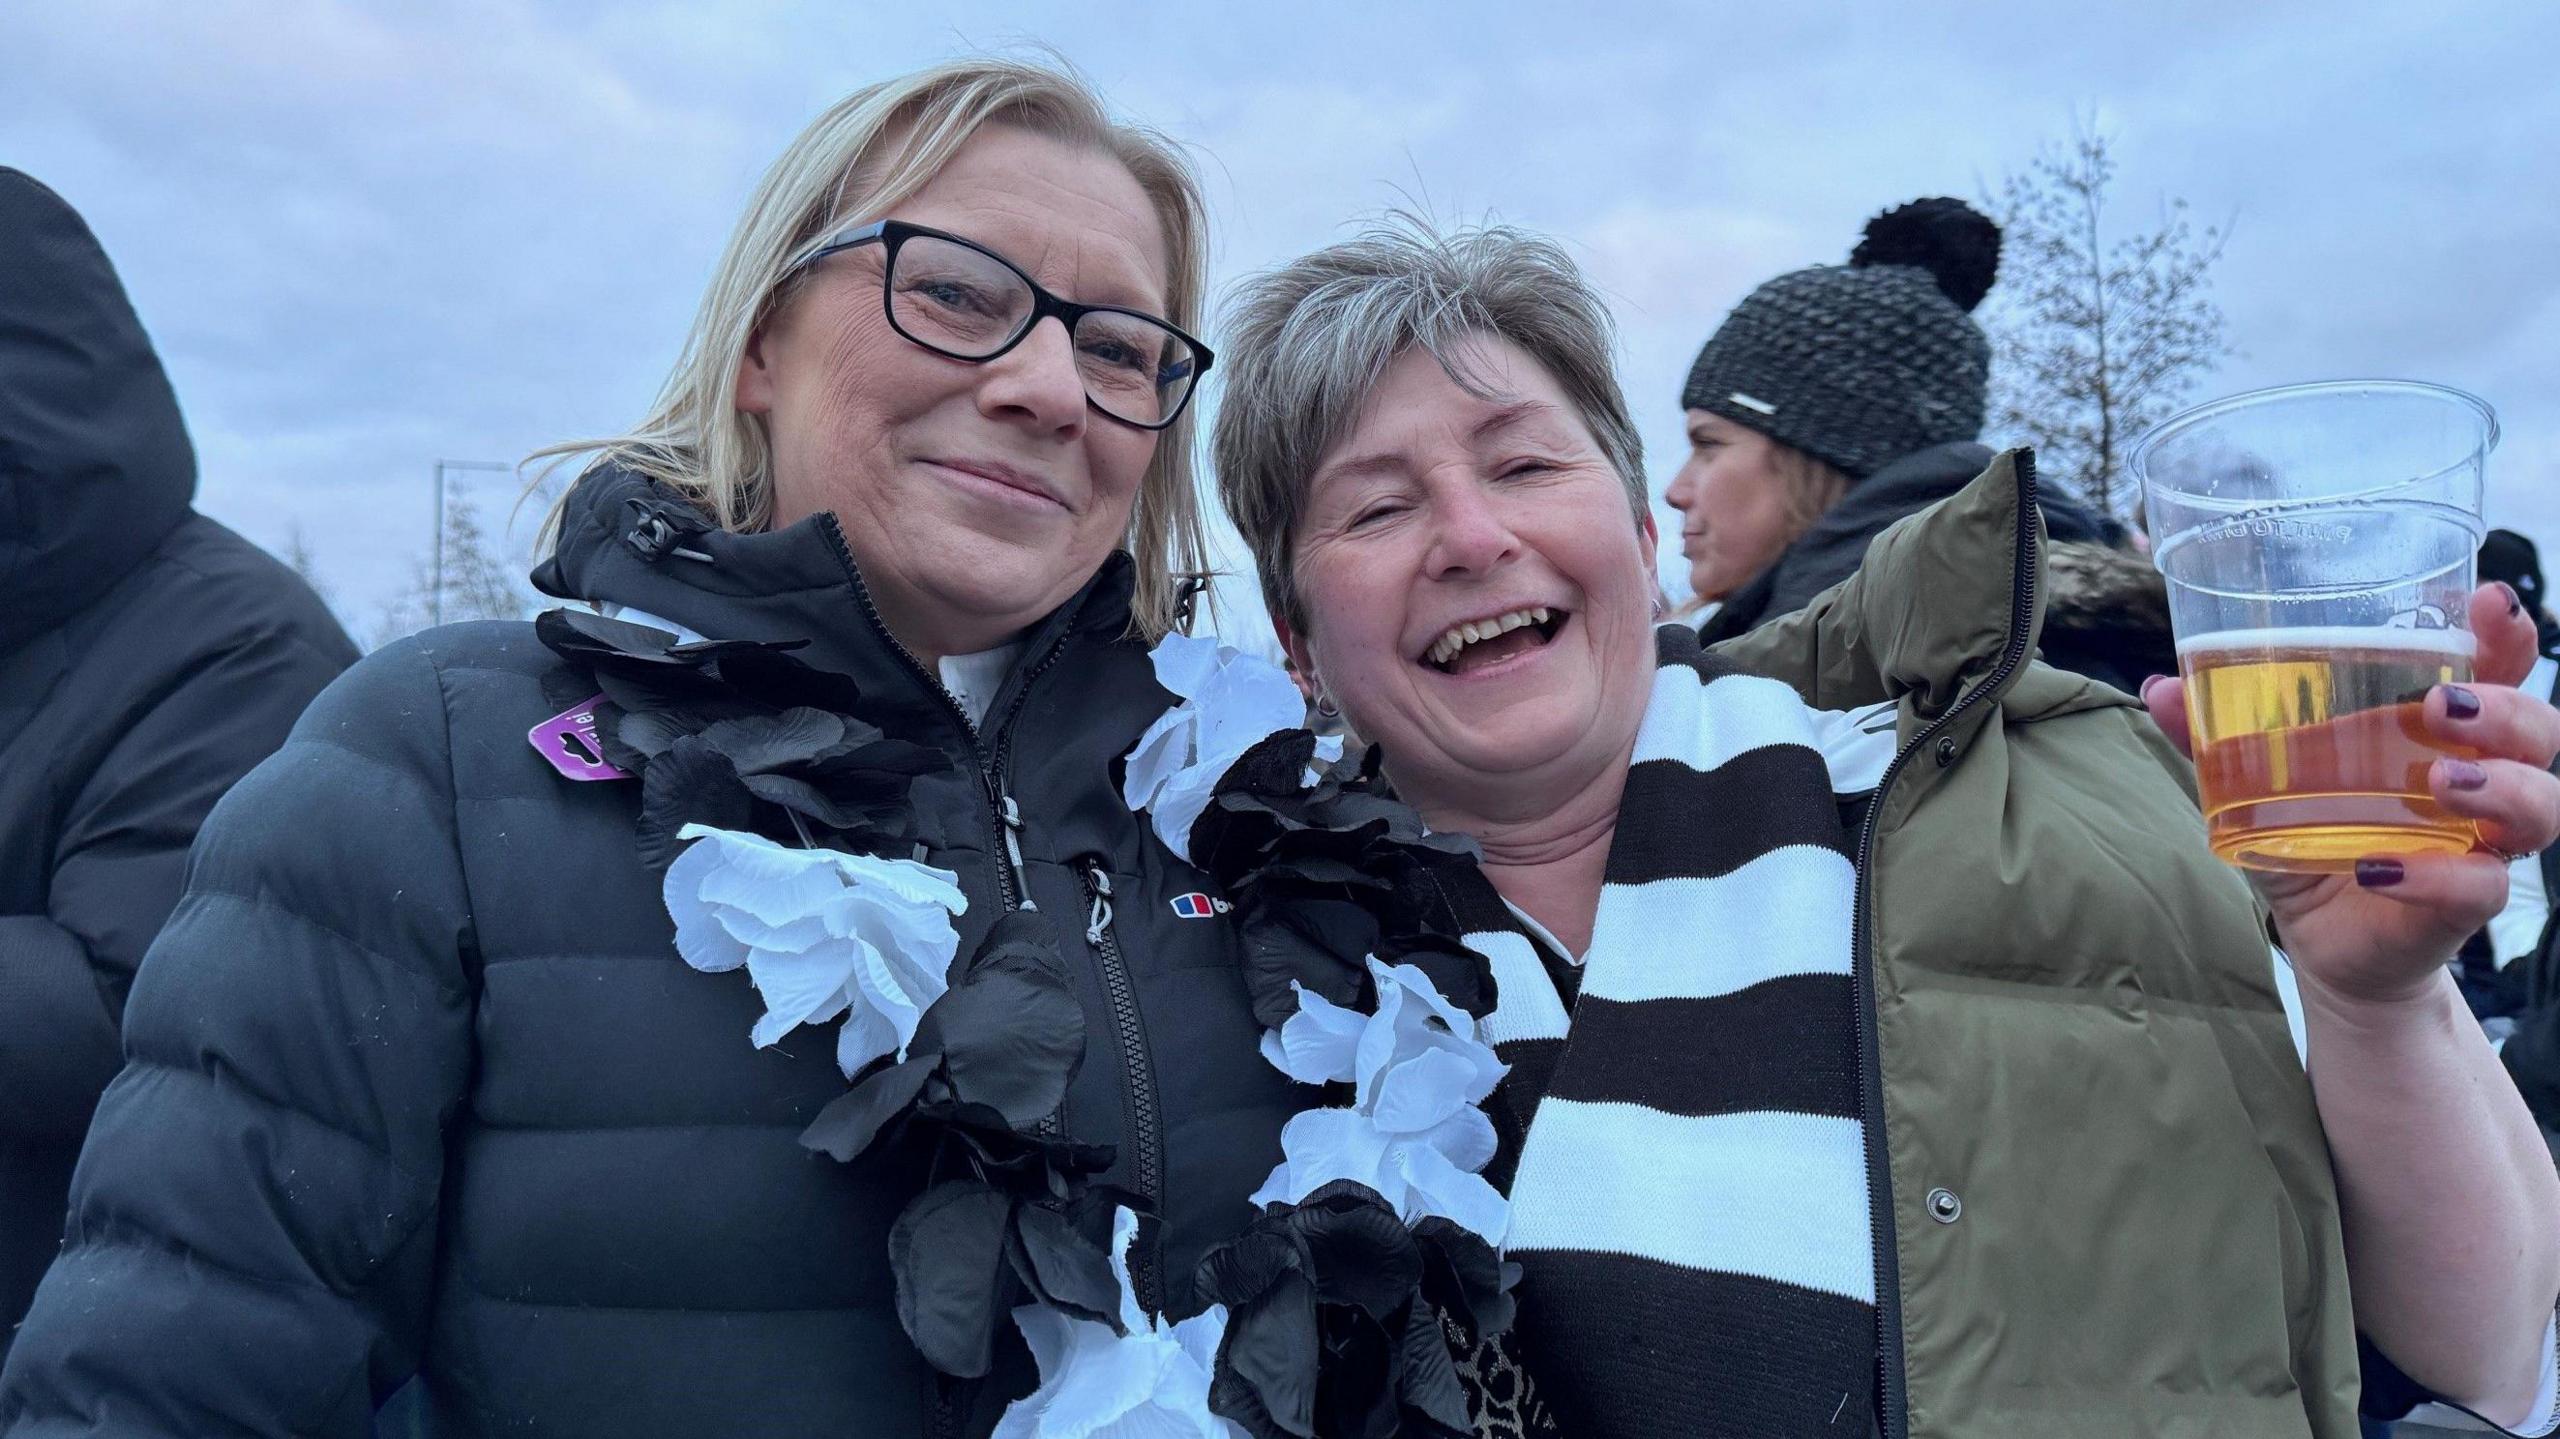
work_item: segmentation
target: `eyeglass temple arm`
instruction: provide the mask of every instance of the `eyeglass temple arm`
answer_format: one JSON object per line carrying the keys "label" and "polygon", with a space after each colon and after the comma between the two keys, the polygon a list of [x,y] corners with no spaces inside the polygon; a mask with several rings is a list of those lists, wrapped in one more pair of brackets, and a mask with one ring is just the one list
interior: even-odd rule
{"label": "eyeglass temple arm", "polygon": [[839,231],[822,240],[791,265],[786,273],[799,270],[837,252],[882,238],[890,222],[882,220]]}

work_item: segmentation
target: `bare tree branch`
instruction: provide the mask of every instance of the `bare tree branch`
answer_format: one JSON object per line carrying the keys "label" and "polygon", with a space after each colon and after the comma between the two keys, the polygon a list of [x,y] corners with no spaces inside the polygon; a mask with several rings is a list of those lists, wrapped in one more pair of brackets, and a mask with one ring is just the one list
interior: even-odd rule
{"label": "bare tree branch", "polygon": [[[522,566],[500,558],[501,545],[486,532],[476,504],[467,491],[458,487],[447,496],[444,520],[443,618],[447,623],[492,619],[522,619],[534,613],[540,602],[521,581]],[[409,585],[383,605],[373,640],[376,647],[431,626],[436,610],[436,576],[432,565],[421,557]]]}
{"label": "bare tree branch", "polygon": [[1986,206],[2004,228],[2002,277],[1984,321],[1994,345],[1992,417],[1995,428],[2033,439],[2042,469],[2113,514],[2130,510],[2134,498],[2122,474],[2124,452],[2142,432],[2174,412],[2194,385],[2229,354],[2223,313],[2211,297],[2211,275],[2227,241],[2228,226],[2196,230],[2183,199],[2165,199],[2151,227],[2113,235],[2109,203],[2116,172],[2109,135],[2091,119],[2075,118],[2071,139],[2042,148],[2023,170],[2007,175]]}

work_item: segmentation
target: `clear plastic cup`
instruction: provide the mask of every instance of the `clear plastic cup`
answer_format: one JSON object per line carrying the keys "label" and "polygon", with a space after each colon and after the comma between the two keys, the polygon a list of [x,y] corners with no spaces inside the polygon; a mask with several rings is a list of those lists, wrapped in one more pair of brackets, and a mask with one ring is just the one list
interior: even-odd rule
{"label": "clear plastic cup", "polygon": [[2154,559],[2166,578],[2202,799],[2214,852],[2240,867],[2291,872],[2344,872],[2360,857],[2470,851],[2478,841],[2474,826],[2432,800],[2426,776],[2434,759],[2470,754],[2425,732],[2421,706],[2433,685],[2469,681],[2475,649],[2467,618],[2480,538],[2484,460],[2499,438],[2495,413],[2480,399],[2448,388],[2406,381],[2343,381],[2258,391],[2213,402],[2173,417],[2135,443],[2127,462],[2142,488]]}

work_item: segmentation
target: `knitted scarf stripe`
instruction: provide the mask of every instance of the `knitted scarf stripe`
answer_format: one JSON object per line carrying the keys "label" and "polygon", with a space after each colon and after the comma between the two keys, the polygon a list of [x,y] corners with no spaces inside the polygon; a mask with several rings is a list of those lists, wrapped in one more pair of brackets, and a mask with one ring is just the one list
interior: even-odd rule
{"label": "knitted scarf stripe", "polygon": [[1621,807],[1587,958],[1578,973],[1552,963],[1489,887],[1451,900],[1470,944],[1491,961],[1501,996],[1488,1033],[1511,1072],[1491,1109],[1502,1146],[1489,1174],[1512,1199],[1507,1254],[1524,1266],[1515,1351],[1567,1433],[1864,1434],[1874,1405],[1874,1264],[1857,1070],[1850,946],[1855,873],[1836,795],[1871,789],[1893,747],[1888,710],[1818,714],[1783,684],[1740,674],[1699,650],[1693,632],[1668,625],[1658,632],[1658,668]]}

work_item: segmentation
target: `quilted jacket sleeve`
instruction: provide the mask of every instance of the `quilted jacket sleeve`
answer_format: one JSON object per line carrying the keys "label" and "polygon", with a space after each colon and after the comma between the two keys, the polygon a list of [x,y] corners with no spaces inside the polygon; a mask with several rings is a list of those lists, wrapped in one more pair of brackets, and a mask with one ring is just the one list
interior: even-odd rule
{"label": "quilted jacket sleeve", "polygon": [[136,966],[178,898],[189,848],[211,808],[234,782],[278,747],[310,699],[346,667],[346,660],[280,625],[262,625],[196,657],[183,675],[111,749],[71,803],[58,844],[47,914],[0,916],[0,1136],[75,1142],[89,1121],[93,1103],[120,1063],[116,1024]]}
{"label": "quilted jacket sleeve", "polygon": [[414,1368],[428,1308],[446,1124],[463,1093],[470,1063],[469,906],[458,861],[443,686],[426,645],[413,640],[374,655],[325,691],[282,749],[240,782],[212,813],[190,862],[185,893],[142,966],[126,1010],[125,1067],[103,1097],[75,1179],[65,1250],[46,1278],[0,1377],[0,1432],[17,1439],[57,1435],[366,1434],[374,1404]]}

